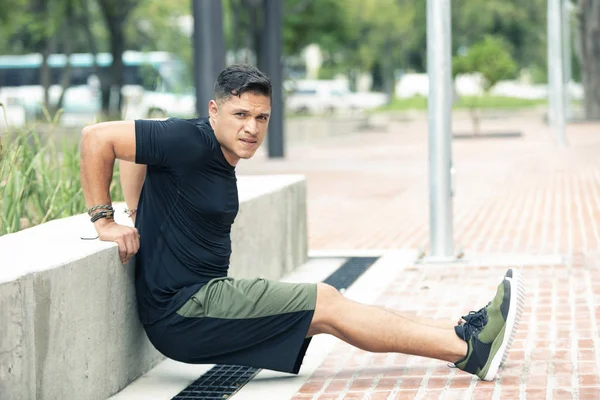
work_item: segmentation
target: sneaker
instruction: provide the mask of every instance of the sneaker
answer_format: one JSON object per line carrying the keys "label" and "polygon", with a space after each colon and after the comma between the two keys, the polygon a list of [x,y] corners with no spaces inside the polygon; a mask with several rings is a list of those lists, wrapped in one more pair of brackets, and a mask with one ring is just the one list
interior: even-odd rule
{"label": "sneaker", "polygon": [[523,283],[518,271],[509,270],[498,287],[495,297],[483,308],[462,317],[465,322],[455,327],[456,334],[468,343],[468,351],[466,357],[454,364],[458,368],[466,372],[476,375],[483,380],[490,381],[494,379],[501,365],[505,362],[510,347],[514,339],[523,310],[525,296]]}

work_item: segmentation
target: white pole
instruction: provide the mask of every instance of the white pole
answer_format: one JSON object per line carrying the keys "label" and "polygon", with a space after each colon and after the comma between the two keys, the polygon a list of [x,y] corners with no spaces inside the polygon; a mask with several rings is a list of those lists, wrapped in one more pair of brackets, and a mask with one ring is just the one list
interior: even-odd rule
{"label": "white pole", "polygon": [[435,259],[449,259],[453,257],[453,228],[451,176],[452,161],[451,156],[451,127],[452,123],[451,112],[452,94],[451,65],[451,23],[450,0],[427,0],[427,65],[429,80],[428,115],[429,144],[430,160],[429,164],[430,192],[430,258]]}
{"label": "white pole", "polygon": [[548,32],[548,83],[549,105],[549,119],[550,125],[556,136],[558,144],[562,146],[566,146],[565,131],[564,83],[563,64],[562,41],[561,16],[562,13],[561,0],[548,0],[548,24],[547,28]]}
{"label": "white pole", "polygon": [[565,88],[564,93],[565,119],[567,122],[571,120],[572,116],[571,103],[569,88],[571,83],[572,78],[571,37],[572,39],[571,30],[571,6],[572,8],[571,0],[563,0],[562,9],[562,28],[563,50],[563,58],[564,76]]}

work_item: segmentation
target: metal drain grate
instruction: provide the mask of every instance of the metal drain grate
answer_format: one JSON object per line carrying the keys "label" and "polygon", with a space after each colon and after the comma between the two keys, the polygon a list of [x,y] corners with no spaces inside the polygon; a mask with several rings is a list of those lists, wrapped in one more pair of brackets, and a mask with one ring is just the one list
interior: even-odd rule
{"label": "metal drain grate", "polygon": [[324,282],[334,287],[339,290],[346,289],[351,285],[370,267],[375,263],[379,257],[353,257],[348,259],[345,263],[327,278]]}
{"label": "metal drain grate", "polygon": [[251,380],[260,370],[256,368],[239,366],[220,365],[212,368],[171,400],[196,399],[224,399],[229,397]]}
{"label": "metal drain grate", "polygon": [[[195,399],[193,400],[220,400],[228,398],[235,393],[256,376],[260,370],[256,368],[242,366],[220,365],[216,365],[191,384],[171,400]],[[327,278],[323,282],[331,285],[340,290],[348,288],[353,283],[370,267],[375,263],[379,257],[353,257],[348,259],[345,263]]]}

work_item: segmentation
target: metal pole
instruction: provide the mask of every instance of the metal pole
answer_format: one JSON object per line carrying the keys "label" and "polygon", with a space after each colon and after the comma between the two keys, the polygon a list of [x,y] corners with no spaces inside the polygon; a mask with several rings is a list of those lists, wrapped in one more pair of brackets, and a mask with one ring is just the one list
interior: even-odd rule
{"label": "metal pole", "polygon": [[262,30],[261,51],[262,55],[259,61],[266,74],[270,76],[272,87],[272,106],[268,132],[268,154],[269,158],[284,157],[284,106],[282,86],[283,67],[282,62],[282,28],[283,0],[265,0],[264,7],[265,12],[264,25]]}
{"label": "metal pole", "polygon": [[451,62],[451,25],[450,0],[427,0],[427,65],[429,80],[428,115],[429,144],[430,206],[430,258],[437,259],[453,258],[453,227],[451,170],[452,166],[451,153],[451,127],[452,123],[451,110],[452,97]]}
{"label": "metal pole", "polygon": [[220,72],[225,66],[225,52],[223,34],[222,5],[220,0],[192,0],[194,20],[193,47],[194,45],[194,77],[196,92],[196,111],[198,116],[206,116],[208,111],[208,103],[213,97],[214,83]]}
{"label": "metal pole", "polygon": [[562,28],[563,50],[563,60],[564,76],[565,88],[564,93],[565,119],[567,122],[571,120],[572,116],[571,103],[569,88],[572,78],[572,70],[571,29],[571,9],[572,5],[570,0],[563,0],[562,9]]}
{"label": "metal pole", "polygon": [[547,40],[548,44],[548,79],[549,101],[549,121],[552,128],[555,133],[558,144],[562,146],[566,146],[565,131],[564,83],[563,64],[561,16],[562,13],[561,0],[548,0],[548,36]]}

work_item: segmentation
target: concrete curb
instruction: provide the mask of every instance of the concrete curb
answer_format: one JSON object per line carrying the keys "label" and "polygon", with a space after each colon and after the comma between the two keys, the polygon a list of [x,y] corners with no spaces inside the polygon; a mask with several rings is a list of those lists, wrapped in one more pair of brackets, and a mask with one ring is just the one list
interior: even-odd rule
{"label": "concrete curb", "polygon": [[[93,229],[85,214],[51,222],[0,238],[0,320],[3,324],[0,334],[0,392],[3,400],[58,399],[79,398],[92,400],[106,399],[152,368],[163,358],[149,342],[137,317],[134,285],[134,262],[124,266],[120,263],[116,244],[80,238],[94,236]],[[240,177],[240,212],[232,230],[233,251],[231,273],[236,276],[259,275],[277,280],[307,260],[306,195],[305,179],[301,176],[268,176]],[[116,212],[119,222],[125,222],[123,212]]]}

